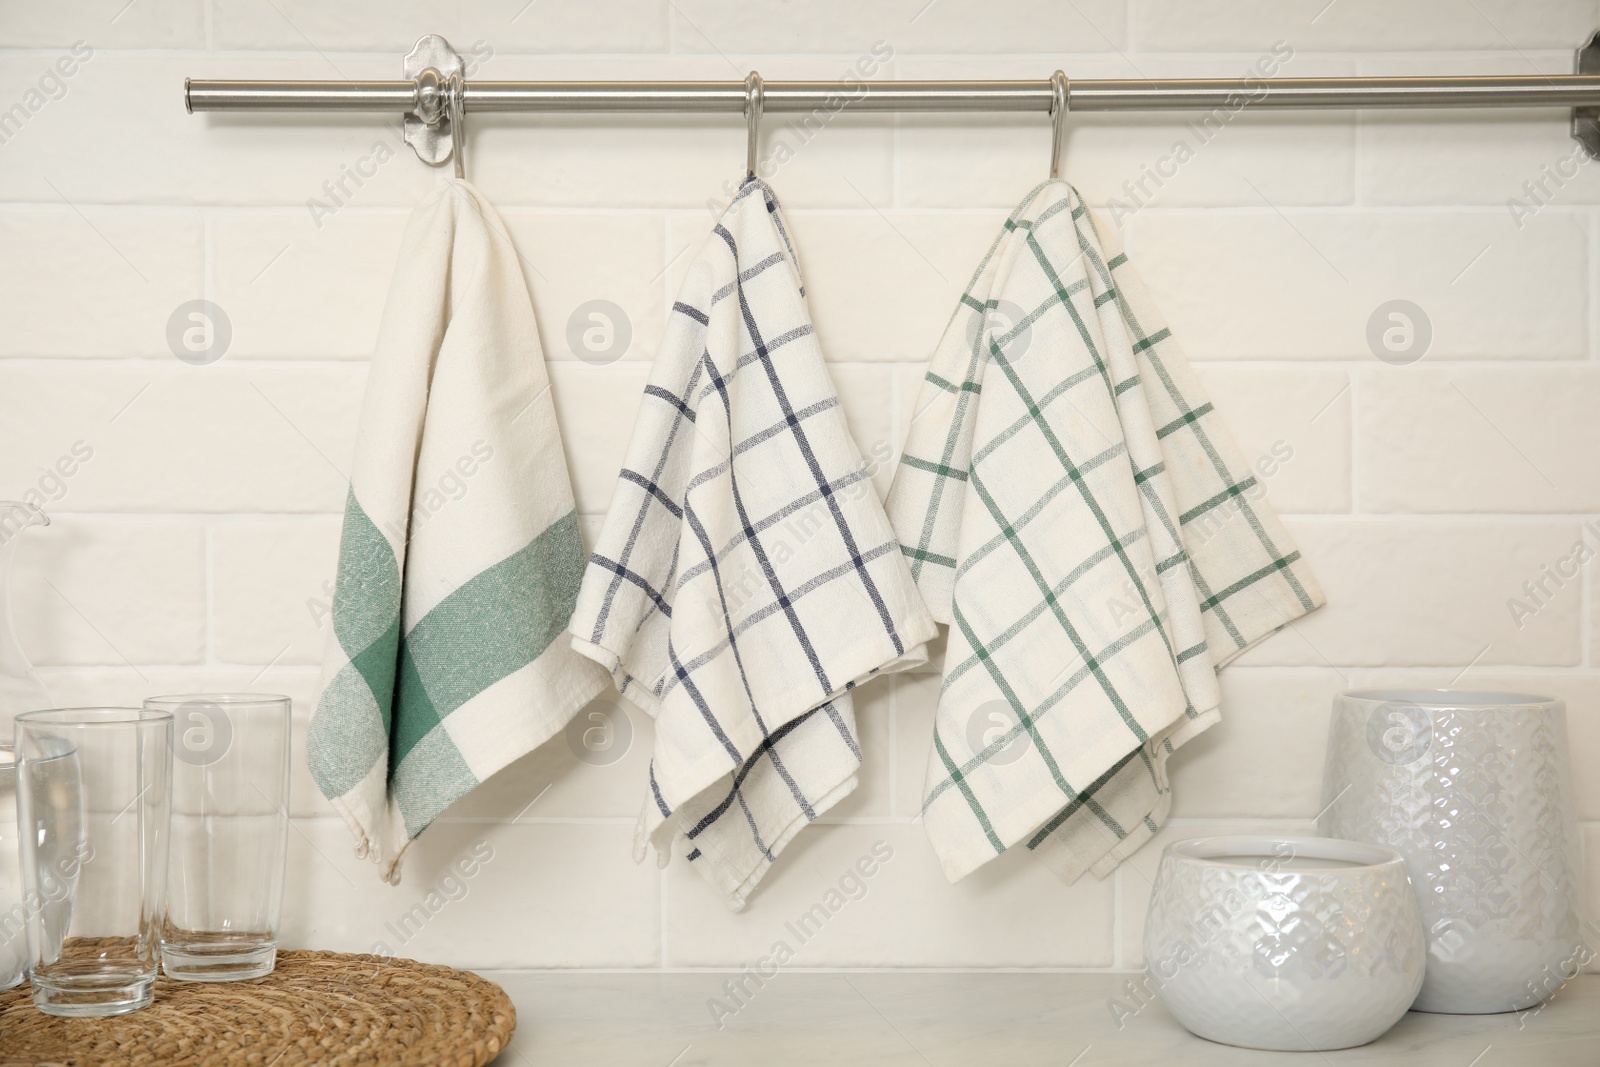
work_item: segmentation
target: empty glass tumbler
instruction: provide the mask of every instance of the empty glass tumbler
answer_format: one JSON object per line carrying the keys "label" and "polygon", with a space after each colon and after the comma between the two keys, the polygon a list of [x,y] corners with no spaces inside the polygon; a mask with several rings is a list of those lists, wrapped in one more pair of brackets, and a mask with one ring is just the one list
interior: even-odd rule
{"label": "empty glass tumbler", "polygon": [[61,1016],[110,1016],[148,1006],[157,972],[160,915],[165,886],[171,791],[173,719],[169,713],[131,708],[79,708],[28,712],[15,718],[18,820],[29,970],[35,1005],[45,1013]]}
{"label": "empty glass tumbler", "polygon": [[286,696],[255,694],[212,694],[154,697],[145,702],[146,709],[172,715],[175,721],[172,835],[166,908],[162,926],[162,958],[164,973],[177,980],[220,982],[260,977],[274,970],[287,845],[292,702]]}
{"label": "empty glass tumbler", "polygon": [[26,968],[26,925],[27,915],[21,882],[19,845],[17,837],[16,798],[16,773],[14,751],[11,745],[0,745],[0,989],[9,989],[20,983]]}

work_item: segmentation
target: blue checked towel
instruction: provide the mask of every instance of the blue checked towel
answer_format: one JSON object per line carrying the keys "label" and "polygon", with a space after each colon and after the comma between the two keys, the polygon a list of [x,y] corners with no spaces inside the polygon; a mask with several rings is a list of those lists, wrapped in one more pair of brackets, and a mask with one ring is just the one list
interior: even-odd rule
{"label": "blue checked towel", "polygon": [[569,621],[585,559],[533,310],[515,250],[494,208],[467,182],[451,181],[415,211],[407,227],[368,377],[342,534],[321,698],[309,728],[306,756],[313,778],[356,835],[358,853],[378,861],[385,879],[395,883],[406,847],[442,810],[496,772],[550,737],[606,685],[605,673],[560,639]]}
{"label": "blue checked towel", "polygon": [[1021,840],[1069,883],[1088,869],[1102,877],[1157,832],[1171,805],[1165,763],[1172,750],[1219,720],[1217,670],[1247,647],[1323,603],[1322,593],[1127,262],[1114,231],[1096,225],[1070,185],[1052,180],[1035,189],[1011,215],[967,290],[931,362],[887,505],[920,588],[936,619],[951,624],[924,801],[925,827],[949,880],[956,881]]}
{"label": "blue checked towel", "polygon": [[799,270],[776,199],[764,182],[747,179],[688,271],[647,387],[616,491],[583,581],[571,627],[574,646],[610,669],[620,692],[656,716],[656,742],[636,846],[637,859],[653,844],[665,864],[675,843],[737,910],[791,837],[853,789],[860,758],[849,690],[870,675],[926,662],[924,644],[936,633],[850,434],[809,320]]}

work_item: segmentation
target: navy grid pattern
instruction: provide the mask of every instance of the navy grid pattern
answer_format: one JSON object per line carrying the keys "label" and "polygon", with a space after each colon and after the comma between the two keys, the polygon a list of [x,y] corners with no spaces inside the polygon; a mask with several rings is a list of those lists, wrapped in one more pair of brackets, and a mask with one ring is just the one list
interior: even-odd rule
{"label": "navy grid pattern", "polygon": [[853,787],[862,756],[855,736],[851,688],[883,667],[918,663],[934,630],[845,421],[808,318],[795,257],[776,199],[764,182],[748,179],[692,267],[673,312],[606,525],[594,551],[572,626],[576,646],[611,666],[621,692],[657,713],[657,747],[640,831],[659,848],[681,832],[689,860],[720,868],[709,875],[737,907],[790,837]]}

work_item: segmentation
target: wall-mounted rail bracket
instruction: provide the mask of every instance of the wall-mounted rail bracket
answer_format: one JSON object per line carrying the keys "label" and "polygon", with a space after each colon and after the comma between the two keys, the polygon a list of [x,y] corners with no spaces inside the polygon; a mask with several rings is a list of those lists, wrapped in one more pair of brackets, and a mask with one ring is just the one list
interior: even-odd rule
{"label": "wall-mounted rail bracket", "polygon": [[[1579,107],[1572,110],[1572,134],[1591,158],[1600,159],[1600,107]],[[1576,54],[1575,74],[1600,74],[1600,32],[1597,32]]]}
{"label": "wall-mounted rail bracket", "polygon": [[414,110],[406,115],[404,121],[404,138],[412,147],[420,159],[431,164],[442,164],[451,158],[454,146],[454,132],[449,117],[447,82],[452,74],[465,78],[464,62],[444,37],[434,34],[422,36],[403,60],[404,76],[416,84],[416,102]]}

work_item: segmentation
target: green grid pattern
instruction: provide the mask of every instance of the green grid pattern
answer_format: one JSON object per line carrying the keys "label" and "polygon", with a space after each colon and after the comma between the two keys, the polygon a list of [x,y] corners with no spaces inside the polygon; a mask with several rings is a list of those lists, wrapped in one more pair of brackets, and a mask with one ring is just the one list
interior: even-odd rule
{"label": "green grid pattern", "polygon": [[[888,506],[907,559],[936,617],[952,626],[924,805],[929,834],[953,880],[1023,839],[1066,878],[1114,862],[1156,831],[1171,800],[1163,763],[1172,749],[1216,719],[1216,669],[1240,651],[1323,602],[1320,591],[1275,515],[1251,496],[1257,484],[1121,253],[1066,183],[1048,182],[1034,190],[1012,214],[960,300],[927,375]],[[1014,726],[979,745],[966,725],[1000,705]],[[1219,517],[1220,528],[1200,542],[1188,524]],[[996,760],[1020,736],[1028,741],[1022,759]],[[1023,312],[1014,322],[993,324],[1001,305]]]}

